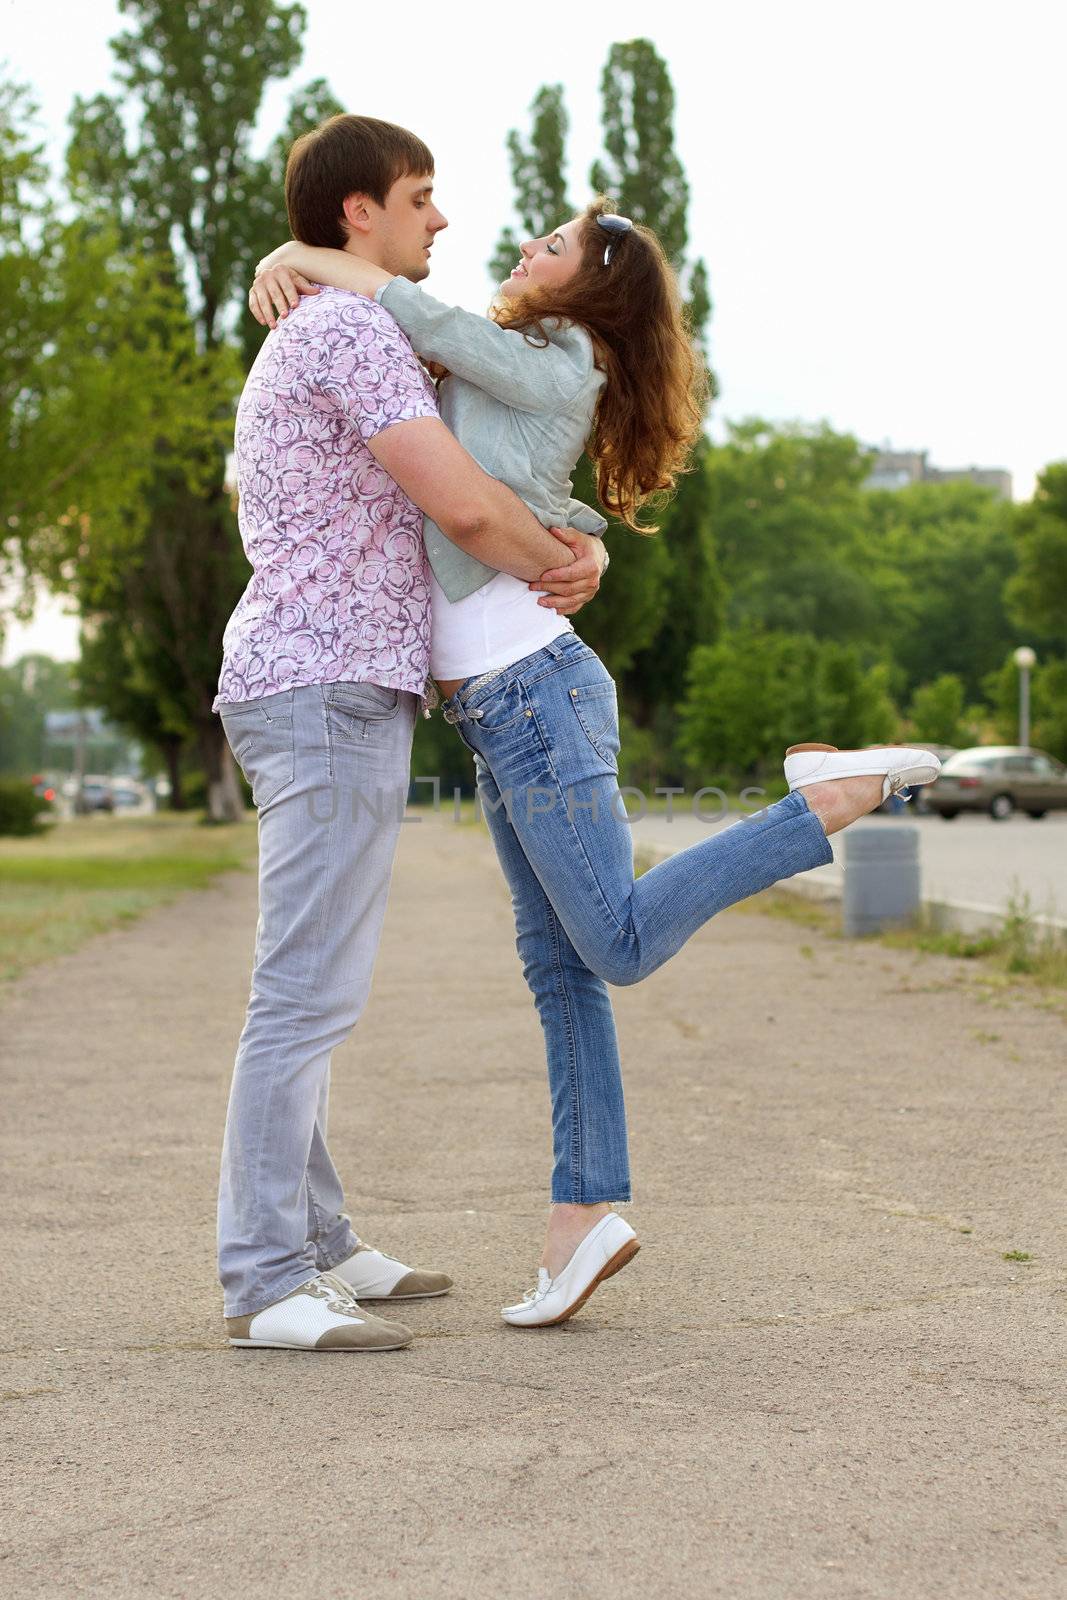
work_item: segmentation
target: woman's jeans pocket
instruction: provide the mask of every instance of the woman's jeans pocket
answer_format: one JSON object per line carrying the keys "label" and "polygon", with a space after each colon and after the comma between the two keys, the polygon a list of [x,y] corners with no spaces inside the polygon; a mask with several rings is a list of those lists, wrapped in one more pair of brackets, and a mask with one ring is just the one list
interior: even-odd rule
{"label": "woman's jeans pocket", "polygon": [[252,791],[253,802],[259,811],[271,804],[295,778],[295,738],[293,708],[293,690],[220,708],[220,716],[231,751]]}
{"label": "woman's jeans pocket", "polygon": [[580,727],[595,753],[617,774],[620,745],[616,688],[610,677],[590,685],[571,687],[568,696]]}

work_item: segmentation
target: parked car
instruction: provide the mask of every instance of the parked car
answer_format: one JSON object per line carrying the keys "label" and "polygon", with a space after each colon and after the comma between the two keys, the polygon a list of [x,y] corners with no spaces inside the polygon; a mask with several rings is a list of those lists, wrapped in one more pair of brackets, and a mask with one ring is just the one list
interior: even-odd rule
{"label": "parked car", "polygon": [[937,781],[925,787],[927,807],[947,820],[953,819],[962,811],[986,812],[996,820],[1004,820],[1019,810],[1036,819],[1055,809],[1067,809],[1067,766],[1041,750],[1018,746],[980,746],[958,751],[945,762]]}
{"label": "parked car", "polygon": [[[927,814],[931,808],[928,802],[929,785],[917,785],[904,791],[910,796],[910,801],[905,801],[901,794],[891,794],[876,810],[890,814],[899,814],[907,811],[920,814]],[[942,763],[950,756],[956,753],[958,747],[916,739],[910,741],[915,747],[928,750],[937,756]]]}
{"label": "parked car", "polygon": [[73,784],[73,810],[80,815],[99,811],[109,813],[113,812],[115,804],[110,780],[105,776],[85,775],[79,789],[76,779]]}
{"label": "parked car", "polygon": [[111,786],[113,802],[115,810],[125,810],[144,809],[148,803],[148,793],[144,786],[131,778],[120,777],[112,779]]}

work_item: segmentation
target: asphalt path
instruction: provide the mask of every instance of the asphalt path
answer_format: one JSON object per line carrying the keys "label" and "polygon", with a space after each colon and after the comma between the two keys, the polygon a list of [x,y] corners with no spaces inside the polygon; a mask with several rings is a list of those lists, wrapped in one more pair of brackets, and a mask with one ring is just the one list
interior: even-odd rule
{"label": "asphalt path", "polygon": [[256,915],[254,878],[235,874],[27,974],[0,999],[4,1116],[0,1123],[1,1415],[0,1590],[18,1600],[396,1597],[400,1600],[675,1600],[1057,1600],[1064,1594],[1063,1499],[1067,1239],[1062,1195],[1064,1007],[1023,988],[988,987],[970,963],[832,938],[751,908],[720,915],[645,984],[613,991],[626,1076],[641,1254],[560,1329],[510,1329],[498,1312],[533,1282],[546,1196],[550,1132],[540,1033],[513,946],[511,908],[484,828],[436,819],[404,829],[370,1007],[333,1064],[329,1137],[358,1231],[414,1265],[451,1270],[455,1292],[403,1310],[417,1337],[410,1349],[379,1355],[234,1350],[225,1343],[213,1237],[219,1151],[235,1041],[243,1018]]}

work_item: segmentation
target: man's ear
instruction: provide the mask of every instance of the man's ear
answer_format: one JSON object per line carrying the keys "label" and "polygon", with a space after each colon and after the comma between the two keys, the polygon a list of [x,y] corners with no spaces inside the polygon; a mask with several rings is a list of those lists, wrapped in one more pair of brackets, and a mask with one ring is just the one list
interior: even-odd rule
{"label": "man's ear", "polygon": [[345,197],[342,208],[345,221],[352,230],[363,235],[368,234],[373,225],[368,196],[359,192],[355,192]]}

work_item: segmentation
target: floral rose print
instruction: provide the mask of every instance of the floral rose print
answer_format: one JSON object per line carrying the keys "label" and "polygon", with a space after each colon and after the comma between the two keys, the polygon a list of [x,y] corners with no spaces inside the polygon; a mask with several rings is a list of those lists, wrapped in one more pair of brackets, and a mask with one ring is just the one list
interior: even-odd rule
{"label": "floral rose print", "polygon": [[317,296],[302,298],[298,309],[267,337],[249,374],[238,408],[235,431],[240,532],[253,575],[226,628],[222,669],[214,708],[310,684],[352,680],[411,691],[431,705],[437,697],[428,683],[431,585],[422,534],[422,514],[372,456],[366,442],[394,423],[438,414],[434,388],[394,319],[375,300],[325,287]]}

